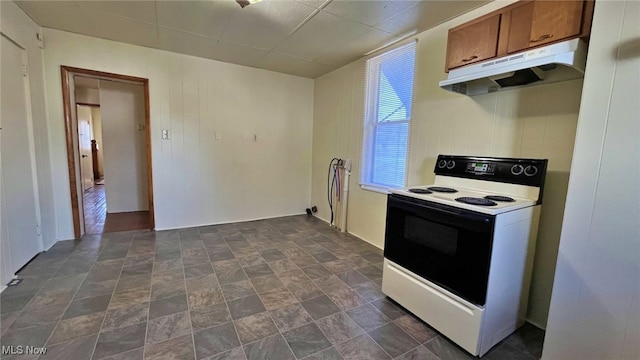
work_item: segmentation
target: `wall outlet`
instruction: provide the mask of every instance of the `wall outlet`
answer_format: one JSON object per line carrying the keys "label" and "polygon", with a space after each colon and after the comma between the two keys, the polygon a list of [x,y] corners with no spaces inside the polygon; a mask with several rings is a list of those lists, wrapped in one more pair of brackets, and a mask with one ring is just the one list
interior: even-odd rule
{"label": "wall outlet", "polygon": [[258,141],[257,134],[254,134],[253,137],[253,141],[256,142]]}
{"label": "wall outlet", "polygon": [[164,140],[168,140],[169,138],[169,130],[167,129],[163,129],[162,132],[162,139]]}

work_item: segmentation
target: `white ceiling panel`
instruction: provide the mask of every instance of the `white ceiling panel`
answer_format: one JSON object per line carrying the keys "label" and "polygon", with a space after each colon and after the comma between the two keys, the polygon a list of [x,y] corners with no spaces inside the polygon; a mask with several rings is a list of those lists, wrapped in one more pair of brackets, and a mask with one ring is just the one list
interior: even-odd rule
{"label": "white ceiling panel", "polygon": [[246,46],[223,41],[219,41],[214,50],[213,55],[214,59],[227,62],[254,67],[260,67],[263,61],[267,51]]}
{"label": "white ceiling panel", "polygon": [[371,27],[326,13],[320,12],[310,20],[300,29],[281,45],[276,48],[276,51],[296,57],[308,60],[313,60],[338,47],[342,46],[351,40],[367,32]]}
{"label": "white ceiling panel", "polygon": [[84,16],[79,6],[74,1],[18,1],[17,4],[39,25],[68,31],[73,32],[86,34],[94,31],[91,23]]}
{"label": "white ceiling panel", "polygon": [[315,60],[324,64],[335,65],[341,65],[352,61],[361,57],[366,53],[381,46],[389,44],[400,39],[400,38],[392,34],[375,29],[372,29],[346,44],[325,55],[319,57]]}
{"label": "white ceiling panel", "polygon": [[87,10],[108,13],[148,23],[156,23],[155,1],[77,1],[82,10]]}
{"label": "white ceiling panel", "polygon": [[214,50],[219,40],[168,28],[158,27],[159,49],[205,58],[213,58],[214,54]]}
{"label": "white ceiling panel", "polygon": [[267,0],[242,8],[233,0],[145,0],[127,1],[123,0],[31,1],[17,0],[17,4],[41,26],[148,47],[303,76],[316,77],[359,58],[365,53],[429,28],[490,1],[486,0],[427,0],[417,2],[413,0]]}
{"label": "white ceiling panel", "polygon": [[322,10],[332,14],[346,18],[371,26],[373,26],[385,20],[390,18],[406,9],[416,5],[419,1],[399,0],[388,0],[384,1],[374,0],[361,1],[345,0],[335,0]]}
{"label": "white ceiling panel", "polygon": [[303,77],[314,78],[331,71],[335,67],[327,65],[296,58],[282,53],[272,52],[267,55],[262,65],[263,68],[279,72],[282,72]]}
{"label": "white ceiling panel", "polygon": [[84,11],[84,15],[93,25],[95,29],[94,36],[101,38],[123,42],[142,46],[158,48],[158,41],[157,30],[155,25],[142,22],[105,13]]}
{"label": "white ceiling panel", "polygon": [[227,25],[235,14],[243,10],[233,1],[156,1],[157,15],[157,23],[161,26],[181,30],[219,39]]}
{"label": "white ceiling panel", "polygon": [[222,40],[245,45],[266,50],[269,50],[285,39],[293,29],[301,23],[316,10],[314,8],[291,0],[281,0],[279,1],[264,1],[247,7],[236,13],[232,20],[228,25],[222,37]]}

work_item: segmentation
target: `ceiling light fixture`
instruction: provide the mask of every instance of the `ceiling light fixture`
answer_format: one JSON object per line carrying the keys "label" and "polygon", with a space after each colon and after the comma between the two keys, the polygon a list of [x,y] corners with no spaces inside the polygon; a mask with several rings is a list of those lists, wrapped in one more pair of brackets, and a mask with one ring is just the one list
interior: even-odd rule
{"label": "ceiling light fixture", "polygon": [[236,0],[236,2],[242,7],[240,8],[244,8],[247,6],[251,4],[257,3],[263,0]]}

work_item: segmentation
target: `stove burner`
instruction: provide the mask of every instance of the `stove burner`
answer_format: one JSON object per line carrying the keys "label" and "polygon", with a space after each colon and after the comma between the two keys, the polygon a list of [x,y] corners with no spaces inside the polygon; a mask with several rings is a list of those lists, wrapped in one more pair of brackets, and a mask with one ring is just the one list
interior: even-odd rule
{"label": "stove burner", "polygon": [[444,187],[433,186],[428,188],[430,190],[431,190],[435,192],[450,193],[454,193],[458,192],[458,191],[452,188]]}
{"label": "stove burner", "polygon": [[408,189],[409,192],[420,194],[430,194],[433,192],[428,189],[418,188],[411,188],[413,189]]}
{"label": "stove burner", "polygon": [[486,206],[495,206],[498,204],[495,202],[484,198],[466,197],[455,198],[456,201],[464,203],[473,205]]}
{"label": "stove burner", "polygon": [[501,202],[514,202],[515,200],[513,198],[505,196],[495,195],[484,196],[485,199]]}

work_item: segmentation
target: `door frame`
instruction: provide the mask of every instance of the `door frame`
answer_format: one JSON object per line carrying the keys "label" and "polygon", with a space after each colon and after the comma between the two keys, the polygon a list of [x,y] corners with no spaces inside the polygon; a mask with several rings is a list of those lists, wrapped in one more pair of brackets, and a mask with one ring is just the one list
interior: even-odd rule
{"label": "door frame", "polygon": [[155,229],[155,223],[153,193],[151,138],[150,123],[149,80],[144,78],[86,69],[61,65],[62,96],[65,127],[66,143],[72,213],[74,232],[75,238],[80,238],[81,234],[81,221],[84,221],[84,216],[81,217],[79,201],[83,201],[83,197],[79,197],[78,190],[78,173],[76,173],[76,156],[80,151],[74,146],[73,137],[73,132],[77,130],[77,123],[74,128],[71,107],[77,104],[71,104],[70,81],[74,75],[78,75],[95,78],[119,82],[134,83],[143,85],[144,89],[145,124],[146,138],[147,174],[148,198],[150,222],[150,230]]}

